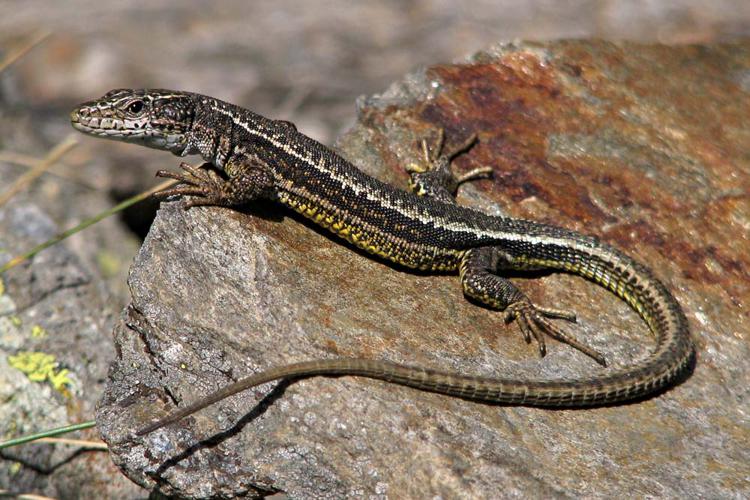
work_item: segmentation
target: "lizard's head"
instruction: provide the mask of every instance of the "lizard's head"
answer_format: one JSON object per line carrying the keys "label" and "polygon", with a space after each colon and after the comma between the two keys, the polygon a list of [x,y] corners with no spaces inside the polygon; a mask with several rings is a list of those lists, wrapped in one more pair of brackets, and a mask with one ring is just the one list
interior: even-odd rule
{"label": "lizard's head", "polygon": [[190,94],[160,89],[117,89],[109,92],[102,97],[82,104],[72,111],[70,116],[73,127],[82,132],[101,137],[122,141],[138,143],[153,148],[171,151],[176,154],[182,154],[187,145],[187,134],[191,128],[194,116],[194,102]]}

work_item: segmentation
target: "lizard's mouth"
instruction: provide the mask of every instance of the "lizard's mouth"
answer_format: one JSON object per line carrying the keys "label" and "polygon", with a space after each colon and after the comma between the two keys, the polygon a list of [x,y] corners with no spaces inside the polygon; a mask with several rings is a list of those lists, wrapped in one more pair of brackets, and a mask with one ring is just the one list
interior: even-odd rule
{"label": "lizard's mouth", "polygon": [[92,113],[84,107],[80,107],[73,110],[70,114],[71,125],[77,130],[86,134],[108,139],[137,143],[156,149],[167,150],[179,155],[182,155],[186,147],[186,138],[183,132],[163,132],[148,126],[145,122],[135,121],[128,123],[114,117],[103,116],[99,113]]}
{"label": "lizard's mouth", "polygon": [[84,133],[103,137],[122,138],[133,135],[133,130],[126,129],[121,121],[112,118],[95,116],[82,112],[81,108],[77,108],[71,112],[70,117],[71,123],[74,128]]}

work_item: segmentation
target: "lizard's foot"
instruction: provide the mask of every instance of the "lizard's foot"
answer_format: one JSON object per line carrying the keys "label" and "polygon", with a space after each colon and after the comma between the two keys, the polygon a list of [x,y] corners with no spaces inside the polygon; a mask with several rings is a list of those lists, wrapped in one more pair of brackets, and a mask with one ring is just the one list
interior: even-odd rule
{"label": "lizard's foot", "polygon": [[198,168],[182,161],[180,167],[184,172],[176,172],[161,170],[156,173],[157,177],[177,179],[181,184],[176,187],[165,189],[154,194],[156,199],[164,199],[174,196],[193,196],[193,198],[183,201],[183,208],[187,209],[195,206],[218,205],[227,205],[226,193],[229,182],[221,177],[214,169],[210,163],[205,163]]}
{"label": "lizard's foot", "polygon": [[477,135],[473,134],[460,144],[444,154],[444,131],[441,127],[435,144],[431,152],[426,140],[422,140],[423,164],[411,164],[405,168],[410,175],[409,185],[412,191],[421,196],[428,196],[451,202],[458,188],[462,183],[491,176],[493,172],[492,167],[482,167],[476,168],[462,175],[456,175],[451,168],[451,163],[455,158],[471,149],[477,142]]}
{"label": "lizard's foot", "polygon": [[545,334],[557,340],[567,344],[590,357],[603,366],[608,366],[605,357],[597,351],[587,346],[552,323],[549,319],[563,319],[567,321],[576,322],[576,317],[574,312],[537,307],[529,301],[525,299],[510,304],[505,311],[505,319],[507,323],[516,320],[521,331],[527,343],[532,342],[532,337],[537,342],[541,357],[546,355],[546,346],[544,338]]}

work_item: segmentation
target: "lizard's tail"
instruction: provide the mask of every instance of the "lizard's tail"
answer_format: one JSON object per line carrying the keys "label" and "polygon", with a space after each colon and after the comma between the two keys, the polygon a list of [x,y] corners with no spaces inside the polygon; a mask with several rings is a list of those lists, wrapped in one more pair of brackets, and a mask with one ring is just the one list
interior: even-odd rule
{"label": "lizard's tail", "polygon": [[[616,249],[595,239],[574,234],[567,243],[565,251],[545,251],[544,243],[534,248],[534,256],[515,255],[519,267],[549,268],[579,275],[604,287],[629,304],[646,323],[655,338],[656,346],[646,358],[636,364],[599,377],[555,382],[534,382],[526,384],[530,391],[523,403],[544,406],[589,406],[631,400],[654,392],[671,384],[688,371],[694,363],[695,353],[686,318],[675,298],[648,268]],[[563,255],[559,260],[540,256]]]}
{"label": "lizard's tail", "polygon": [[675,299],[648,269],[615,249],[599,243],[593,249],[578,246],[565,263],[520,256],[519,264],[537,267],[550,267],[580,275],[605,287],[630,304],[646,322],[656,338],[656,347],[650,355],[634,366],[593,378],[568,380],[532,381],[470,376],[377,360],[353,358],[320,359],[276,367],[240,380],[137,431],[135,435],[143,435],[175,422],[229,396],[259,385],[279,379],[295,379],[316,376],[362,376],[447,395],[488,402],[550,407],[577,407],[615,403],[644,396],[671,384],[691,367],[695,355],[685,316]]}

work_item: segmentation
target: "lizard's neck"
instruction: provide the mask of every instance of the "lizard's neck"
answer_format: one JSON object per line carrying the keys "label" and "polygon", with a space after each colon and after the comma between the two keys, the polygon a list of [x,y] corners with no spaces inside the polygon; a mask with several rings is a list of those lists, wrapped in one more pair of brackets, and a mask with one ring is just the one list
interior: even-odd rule
{"label": "lizard's neck", "polygon": [[272,136],[277,128],[273,126],[274,121],[229,103],[205,96],[199,96],[196,100],[196,117],[189,136],[189,147],[184,154],[200,154],[204,160],[213,164],[218,167],[223,169],[231,156],[239,152],[254,152],[256,143],[259,149],[265,149],[266,145],[259,144],[267,135]]}

